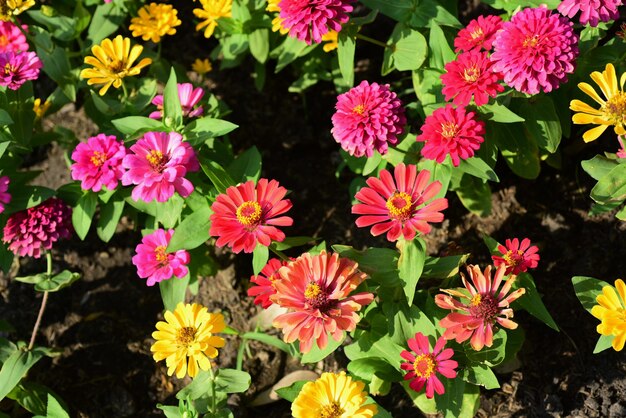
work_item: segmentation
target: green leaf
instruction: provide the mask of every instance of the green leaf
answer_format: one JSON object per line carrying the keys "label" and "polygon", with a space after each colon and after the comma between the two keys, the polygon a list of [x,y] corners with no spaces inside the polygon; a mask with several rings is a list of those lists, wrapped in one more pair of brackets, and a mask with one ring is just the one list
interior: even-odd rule
{"label": "green leaf", "polygon": [[403,289],[406,296],[408,305],[412,305],[415,294],[417,284],[422,273],[425,261],[426,253],[426,247],[424,241],[417,236],[413,241],[407,241],[402,239],[397,242],[397,246],[400,252],[400,256],[398,262],[399,277],[404,282]]}
{"label": "green leaf", "polygon": [[204,243],[209,239],[210,219],[212,212],[208,206],[185,217],[183,221],[176,227],[173,235],[167,248],[167,252],[174,252],[183,249],[190,250],[198,247]]}
{"label": "green leaf", "polygon": [[56,275],[35,284],[35,290],[42,292],[55,292],[60,290],[70,285],[82,277],[79,273],[74,273],[67,270],[63,270],[63,271]]}
{"label": "green leaf", "polygon": [[591,196],[594,201],[604,204],[606,203],[622,201],[626,198],[626,164],[619,164],[612,169],[601,178],[591,191]]}
{"label": "green leaf", "polygon": [[50,394],[48,394],[47,401],[47,411],[46,418],[70,418],[70,416],[65,409],[64,409],[56,398]]}
{"label": "green leaf", "polygon": [[139,131],[162,131],[164,128],[163,123],[159,120],[152,119],[147,117],[139,116],[130,116],[117,119],[111,121],[117,130],[126,135],[132,135]]}
{"label": "green leaf", "polygon": [[86,192],[78,201],[72,212],[72,223],[77,234],[80,239],[84,240],[90,228],[97,206],[97,194],[90,192]]}
{"label": "green leaf", "polygon": [[276,250],[281,251],[294,247],[302,246],[311,242],[316,241],[316,238],[312,237],[304,236],[296,236],[294,237],[286,237],[283,241],[279,242],[272,242],[271,247]]}
{"label": "green leaf", "polygon": [[181,278],[174,277],[174,276],[169,279],[159,282],[159,287],[164,308],[169,311],[174,311],[178,303],[184,302],[186,291],[190,278],[189,274],[187,274]]}
{"label": "green leaf", "polygon": [[499,178],[493,169],[481,158],[476,156],[465,160],[461,160],[458,169],[463,172],[484,180],[488,180],[496,182],[499,182]]}
{"label": "green leaf", "polygon": [[205,163],[201,163],[201,167],[203,171],[216,188],[219,194],[225,193],[227,188],[236,185],[236,183],[224,169],[221,165],[214,161],[209,161]]}
{"label": "green leaf", "polygon": [[260,332],[247,332],[240,337],[243,339],[249,339],[258,341],[271,346],[275,347],[288,354],[292,354],[293,350],[291,348],[292,346],[286,343],[282,340],[278,338],[268,334]]}
{"label": "green leaf", "polygon": [[428,45],[425,37],[419,32],[409,28],[402,24],[397,24],[391,37],[392,49],[392,56],[395,68],[400,71],[413,70],[420,68],[426,59],[428,52]]}
{"label": "green leaf", "polygon": [[422,275],[423,278],[433,278],[444,279],[454,277],[459,273],[460,266],[466,262],[470,254],[468,254],[440,257],[428,257],[427,255],[424,265],[424,269]]}
{"label": "green leaf", "polygon": [[382,358],[372,357],[367,357],[354,360],[348,363],[347,370],[353,376],[361,380],[371,382],[373,377],[376,376],[390,382],[398,382],[403,380],[403,375],[395,366],[390,364]]}
{"label": "green leaf", "polygon": [[354,62],[356,43],[350,31],[343,30],[338,33],[338,61],[340,70],[345,83],[350,86],[353,86],[354,82]]}
{"label": "green leaf", "polygon": [[30,368],[45,355],[45,351],[35,347],[33,350],[27,351],[20,350],[13,352],[3,364],[0,370],[0,401],[4,399],[11,390],[15,387]]}
{"label": "green leaf", "polygon": [[450,46],[446,37],[442,29],[437,23],[433,22],[430,27],[429,44],[431,52],[429,59],[429,67],[434,68],[443,69],[446,63],[450,62],[456,59],[456,54]]}
{"label": "green leaf", "polygon": [[434,24],[437,24],[441,26],[450,26],[458,29],[462,27],[457,18],[442,6],[441,1],[437,0],[414,0],[414,4],[412,10],[412,14],[407,16],[409,20],[408,23],[411,27],[419,28],[430,27]]}
{"label": "green leaf", "polygon": [[245,182],[249,180],[257,181],[261,174],[262,160],[262,156],[256,146],[253,146],[241,154],[230,164],[227,170],[228,172],[236,183]]}
{"label": "green leaf", "polygon": [[504,329],[499,329],[493,336],[493,343],[491,347],[484,346],[479,352],[474,350],[469,343],[466,343],[465,350],[467,357],[472,362],[484,364],[491,367],[498,365],[504,360],[507,337],[507,335]]}
{"label": "green leaf", "polygon": [[233,369],[218,369],[215,381],[217,391],[227,393],[241,393],[246,391],[249,387],[251,383],[251,376],[246,372]]}
{"label": "green leaf", "polygon": [[13,120],[7,111],[3,109],[0,109],[0,126],[4,126],[9,125],[14,123]]}
{"label": "green leaf", "polygon": [[276,50],[272,51],[271,56],[275,56],[278,52],[278,56],[275,73],[279,72],[289,64],[298,58],[306,55],[318,45],[314,44],[309,46],[305,42],[293,37],[286,36],[284,41]]}
{"label": "green leaf", "polygon": [[610,335],[606,336],[605,335],[601,335],[598,340],[594,349],[593,354],[596,354],[601,352],[607,349],[612,347],[612,343],[615,337],[614,335]]}
{"label": "green leaf", "polygon": [[276,393],[282,398],[292,403],[297,397],[306,383],[309,383],[306,381],[298,381],[287,387],[281,388],[276,390]]}
{"label": "green leaf", "polygon": [[267,263],[269,259],[269,248],[259,243],[258,242],[253,251],[253,258],[252,262],[254,275],[258,275],[263,268],[264,268]]}
{"label": "green leaf", "polygon": [[45,386],[31,382],[20,382],[7,396],[8,398],[16,401],[21,406],[36,416],[45,416],[48,402],[48,395],[52,393],[50,389]]}
{"label": "green leaf", "polygon": [[36,284],[46,280],[47,276],[45,273],[41,273],[37,274],[28,276],[15,277],[14,280],[24,283],[31,284]]}
{"label": "green leaf", "polygon": [[404,21],[409,16],[416,6],[414,0],[396,0],[392,1],[386,0],[361,0],[362,3],[371,9],[380,11],[383,14],[390,17],[395,20],[400,21]]}
{"label": "green leaf", "polygon": [[484,0],[484,3],[489,5],[497,9],[503,9],[508,12],[512,12],[521,7],[538,7],[543,4],[547,5],[548,9],[555,9],[558,5],[560,3],[559,0]]}
{"label": "green leaf", "polygon": [[261,63],[266,63],[269,53],[269,29],[261,28],[257,29],[250,34],[248,39],[250,51],[254,58]]}
{"label": "green leaf", "polygon": [[461,373],[461,378],[465,381],[477,385],[483,386],[487,389],[496,389],[500,387],[500,385],[497,378],[491,369],[487,366],[483,364],[469,364]]}
{"label": "green leaf", "polygon": [[491,194],[491,190],[488,184],[485,182],[472,176],[464,175],[461,180],[459,188],[456,192],[463,206],[478,216],[485,217],[490,215],[492,207]]}
{"label": "green leaf", "polygon": [[431,339],[434,347],[434,338],[438,335],[435,326],[427,314],[422,311],[415,305],[408,307],[401,304],[385,303],[383,306],[383,311],[388,323],[388,334],[391,338],[391,340],[400,346],[404,346],[409,339],[414,338],[417,333],[420,332]]}
{"label": "green leaf", "polygon": [[525,122],[524,118],[510,110],[505,106],[497,102],[492,103],[484,105],[478,108],[478,111],[489,119],[501,123],[507,123]]}
{"label": "green leaf", "polygon": [[301,363],[316,363],[324,359],[338,348],[343,342],[345,338],[345,332],[342,337],[339,341],[335,341],[331,334],[328,335],[328,342],[327,346],[323,349],[319,348],[316,341],[313,342],[311,350],[308,352],[303,354],[301,359]]}
{"label": "green leaf", "polygon": [[596,298],[601,293],[604,286],[611,286],[610,284],[601,280],[590,277],[580,276],[576,276],[572,278],[572,282],[574,289],[576,295],[585,310],[586,309],[590,314],[593,306],[598,305]]}
{"label": "green leaf", "polygon": [[467,384],[463,379],[442,379],[445,389],[444,395],[439,396],[435,396],[435,402],[439,410],[443,412],[445,418],[473,418],[478,410],[479,404],[480,392],[478,387],[471,384]]}
{"label": "green leaf", "polygon": [[210,389],[214,382],[209,371],[200,371],[194,378],[192,382],[182,389],[176,394],[176,398],[182,400],[188,399],[193,400],[197,399],[206,394],[210,393]]}
{"label": "green leaf", "polygon": [[362,251],[356,250],[349,246],[340,245],[331,246],[335,252],[339,253],[342,257],[346,257],[358,263],[358,268],[369,275],[371,279],[379,283],[384,286],[400,286],[397,267],[399,255],[397,251],[385,248],[369,248]]}
{"label": "green leaf", "polygon": [[522,288],[526,289],[526,293],[516,300],[513,304],[514,307],[518,305],[544,323],[553,329],[558,332],[559,328],[551,316],[544,304],[538,292],[532,276],[527,273],[520,273],[513,285],[513,289]]}
{"label": "green leaf", "polygon": [[101,206],[96,232],[102,241],[109,242],[115,232],[120,219],[122,215],[125,204],[125,201],[121,198],[116,198]]}
{"label": "green leaf", "polygon": [[217,137],[225,135],[238,128],[239,126],[228,121],[214,118],[206,116],[198,119],[195,119],[184,128],[183,132],[189,141],[193,144],[197,144],[205,141],[211,138]]}
{"label": "green leaf", "polygon": [[87,40],[91,45],[100,43],[105,38],[115,32],[119,26],[123,23],[126,16],[125,11],[115,2],[107,4],[102,4],[97,7],[95,11],[88,29],[88,33]]}
{"label": "green leaf", "polygon": [[561,124],[553,102],[549,96],[544,95],[540,95],[527,99],[522,99],[514,101],[519,104],[515,110],[527,121],[524,124],[525,134],[533,140],[540,148],[545,150],[550,153],[555,153],[560,143],[562,135]]}
{"label": "green leaf", "polygon": [[535,142],[529,140],[524,134],[523,125],[507,124],[497,124],[489,123],[487,129],[499,148],[508,165],[514,173],[523,178],[530,179],[534,179],[539,175],[540,169],[540,162],[538,148]]}
{"label": "green leaf", "polygon": [[178,92],[177,77],[173,66],[170,70],[170,74],[163,92],[164,99],[163,106],[164,125],[175,128],[175,129],[182,125],[183,118],[182,109]]}
{"label": "green leaf", "polygon": [[607,174],[614,168],[619,164],[616,160],[607,158],[600,155],[596,155],[591,159],[582,161],[581,164],[582,168],[593,178],[598,181]]}
{"label": "green leaf", "polygon": [[51,189],[41,186],[21,186],[11,189],[12,197],[11,202],[5,205],[5,214],[9,214],[36,206],[55,195],[55,191]]}

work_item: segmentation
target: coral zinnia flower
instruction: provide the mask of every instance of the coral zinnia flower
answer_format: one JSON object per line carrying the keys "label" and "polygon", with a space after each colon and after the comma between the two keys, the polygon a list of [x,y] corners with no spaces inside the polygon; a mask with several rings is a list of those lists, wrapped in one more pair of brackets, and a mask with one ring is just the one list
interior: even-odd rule
{"label": "coral zinnia flower", "polygon": [[209,38],[212,36],[217,25],[217,20],[222,17],[232,17],[232,0],[200,0],[203,9],[194,9],[193,12],[196,17],[205,20],[196,25],[196,31],[200,31],[204,27],[204,37]]}
{"label": "coral zinnia flower", "polygon": [[284,27],[283,24],[284,19],[280,17],[280,12],[281,10],[278,4],[279,4],[281,0],[267,0],[267,4],[266,11],[270,12],[274,12],[277,14],[272,21],[272,32],[278,32],[282,35],[288,34],[289,29]]}
{"label": "coral zinnia flower", "polygon": [[289,30],[289,35],[306,42],[308,44],[322,42],[322,36],[331,30],[339,32],[342,25],[350,19],[348,15],[353,9],[351,3],[355,0],[281,0],[278,6],[280,9],[280,16],[283,20],[282,25]]}
{"label": "coral zinnia flower", "polygon": [[404,109],[396,94],[389,89],[389,85],[380,85],[375,82],[371,84],[364,80],[357,86],[342,94],[337,97],[336,111],[332,118],[333,127],[331,131],[336,141],[341,144],[342,148],[351,155],[358,157],[365,155],[369,157],[373,155],[374,150],[386,155],[388,148],[388,143],[393,144],[397,143],[397,136],[402,134],[406,121]]}
{"label": "coral zinnia flower", "polygon": [[564,17],[550,11],[545,5],[540,7],[524,9],[513,16],[510,21],[504,23],[494,42],[494,52],[491,56],[491,60],[495,63],[493,70],[503,74],[505,83],[521,92],[532,94],[536,94],[542,91],[549,92],[559,87],[560,84],[567,81],[567,74],[572,73],[575,67],[574,62],[579,53],[578,46],[578,36],[574,33],[572,24]]}
{"label": "coral zinnia flower", "polygon": [[162,229],[157,229],[151,234],[144,236],[141,243],[136,248],[136,255],[132,257],[132,262],[137,268],[139,277],[143,278],[147,278],[147,285],[152,286],[156,283],[170,279],[174,276],[181,278],[185,276],[188,272],[186,265],[190,262],[190,257],[187,251],[183,250],[179,250],[173,253],[166,253],[167,247],[174,233],[173,228],[166,231]]}
{"label": "coral zinnia flower", "polygon": [[196,58],[194,62],[192,64],[192,70],[197,73],[201,75],[203,75],[211,71],[212,71],[212,65],[209,59],[207,58],[204,59]]}
{"label": "coral zinnia flower", "polygon": [[[0,21],[0,52],[21,52],[28,51],[29,46],[25,36],[19,28],[13,23],[9,21]],[[23,24],[22,28],[26,31],[28,30],[27,26]]]}
{"label": "coral zinnia flower", "polygon": [[[191,83],[178,83],[177,86],[179,99],[182,109],[182,113],[184,117],[197,117],[202,115],[203,111],[202,106],[195,107],[201,100],[204,94],[204,90],[200,87],[194,88]],[[152,101],[152,104],[156,105],[158,110],[150,113],[149,117],[155,119],[162,119],[162,112],[164,101],[164,95],[156,95]]]}
{"label": "coral zinnia flower", "polygon": [[0,86],[7,86],[9,89],[16,90],[20,87],[27,81],[37,79],[39,75],[40,70],[43,65],[35,52],[21,52],[17,53],[11,52],[0,53]]}
{"label": "coral zinnia flower", "polygon": [[368,276],[357,269],[358,264],[346,258],[340,258],[338,254],[329,254],[323,251],[318,255],[304,254],[286,266],[278,270],[279,279],[274,281],[276,292],[269,300],[290,311],[276,317],[273,323],[275,327],[283,329],[284,339],[288,344],[298,339],[300,350],[304,353],[309,352],[315,342],[320,349],[324,349],[328,342],[329,332],[336,341],[340,341],[344,331],[352,332],[360,319],[357,313],[362,307],[372,302],[374,294],[367,292],[350,295]]}
{"label": "coral zinnia flower", "polygon": [[359,381],[355,381],[343,371],[337,374],[328,372],[324,373],[316,380],[305,384],[291,406],[293,418],[349,418],[370,418],[377,414],[378,409],[376,404],[365,404],[368,394],[364,390],[365,384]]}
{"label": "coral zinnia flower", "polygon": [[560,13],[572,19],[579,11],[581,12],[579,20],[582,25],[590,24],[590,26],[595,27],[598,25],[599,21],[606,22],[617,19],[619,16],[618,6],[622,5],[622,0],[563,0],[559,5],[557,9]]}
{"label": "coral zinnia flower", "polygon": [[432,229],[428,222],[442,222],[444,217],[441,211],[448,207],[448,202],[446,198],[438,198],[431,201],[439,192],[442,186],[440,181],[429,183],[430,175],[429,170],[421,170],[418,175],[416,165],[406,166],[400,162],[395,168],[393,177],[388,170],[381,170],[380,178],[370,177],[366,182],[369,187],[362,187],[354,197],[362,203],[352,206],[352,213],[362,215],[356,221],[357,227],[367,227],[373,225],[371,229],[372,235],[377,236],[387,231],[388,241],[397,241],[401,236],[408,240],[412,240],[418,231],[425,235]]}
{"label": "coral zinnia flower", "polygon": [[485,123],[477,118],[475,112],[467,112],[464,107],[454,108],[451,104],[445,107],[437,109],[427,117],[421,128],[421,134],[415,139],[419,142],[426,142],[421,152],[424,157],[441,163],[450,155],[453,165],[458,166],[461,161],[474,156],[474,151],[480,148],[480,144],[484,141]]}
{"label": "coral zinnia flower", "polygon": [[177,10],[170,5],[164,4],[150,3],[149,5],[145,5],[138,10],[138,16],[132,18],[129,28],[132,32],[132,36],[137,37],[141,36],[144,41],[150,40],[155,43],[160,42],[161,38],[166,35],[174,35],[176,31],[175,27],[180,25],[182,22],[177,16]]}
{"label": "coral zinnia flower", "polygon": [[73,152],[71,157],[75,162],[71,167],[71,171],[72,179],[81,181],[81,189],[99,192],[104,185],[108,190],[113,190],[117,187],[118,181],[122,178],[124,171],[122,167],[122,161],[126,154],[126,150],[122,141],[117,141],[115,136],[111,135],[99,134],[97,136],[88,138],[87,143],[80,143]]}
{"label": "coral zinnia flower", "polygon": [[407,343],[412,352],[405,350],[401,352],[401,357],[408,361],[401,364],[401,369],[409,371],[404,377],[404,380],[410,380],[409,387],[419,393],[426,385],[426,398],[433,398],[435,391],[438,395],[442,395],[445,391],[444,387],[437,375],[437,373],[451,379],[456,377],[457,373],[454,369],[458,367],[458,363],[450,358],[454,355],[454,351],[450,348],[443,349],[445,345],[446,341],[442,336],[438,339],[432,352],[430,349],[430,344],[427,337],[420,332],[417,332],[414,338],[410,338]]}
{"label": "coral zinnia flower", "polygon": [[617,83],[617,79],[614,66],[610,63],[606,65],[605,70],[601,73],[597,71],[592,72],[590,76],[598,85],[606,100],[601,97],[589,83],[579,83],[578,87],[600,105],[600,109],[595,109],[580,100],[572,100],[570,103],[570,109],[579,113],[575,113],[572,118],[574,124],[594,124],[600,126],[587,130],[583,135],[584,142],[590,142],[596,139],[610,126],[614,126],[614,132],[618,135],[626,135],[625,125],[626,121],[626,94],[624,91],[624,85],[626,82],[626,72],[621,75],[619,88]]}
{"label": "coral zinnia flower", "polygon": [[[491,275],[491,266],[487,266],[483,274],[478,266],[468,266],[467,270],[472,282],[470,284],[462,273],[461,275],[463,283],[469,294],[453,289],[441,289],[445,294],[436,294],[435,303],[441,308],[460,312],[452,312],[439,321],[439,325],[447,330],[442,334],[445,339],[455,339],[459,344],[469,339],[473,350],[480,351],[485,345],[489,347],[493,344],[493,331],[496,323],[505,328],[516,329],[518,324],[512,321],[513,311],[509,305],[525,293],[525,288],[520,288],[508,294],[517,276],[511,275],[499,291],[500,286],[505,275],[506,265],[502,264],[497,269],[492,282]],[[469,301],[465,304],[453,298],[452,295]]]}
{"label": "coral zinnia flower", "polygon": [[0,176],[0,214],[5,210],[5,205],[11,202],[11,195],[7,192],[9,186],[10,180],[8,176]]}
{"label": "coral zinnia flower", "polygon": [[131,48],[131,40],[120,35],[112,40],[106,38],[98,45],[92,46],[91,51],[94,56],[87,56],[84,60],[85,63],[94,67],[81,70],[80,78],[87,79],[88,85],[103,85],[99,91],[100,96],[105,94],[112,84],[115,89],[120,88],[125,77],[138,75],[142,69],[152,63],[151,58],[143,58],[138,64],[133,65],[142,53],[143,49],[142,45],[136,45]]}
{"label": "coral zinnia flower", "polygon": [[597,332],[602,335],[609,336],[614,336],[612,343],[612,347],[617,351],[621,351],[626,341],[626,285],[622,279],[615,280],[615,288],[609,285],[603,287],[602,292],[596,298],[597,305],[593,306],[591,313],[597,318],[602,321],[597,327]]}
{"label": "coral zinnia flower", "polygon": [[289,199],[283,199],[288,191],[275,180],[269,180],[261,178],[255,188],[254,181],[250,180],[243,184],[229,187],[224,194],[218,195],[211,208],[213,212],[211,219],[210,235],[218,237],[216,244],[219,248],[227,245],[231,247],[233,252],[238,253],[242,251],[249,253],[253,252],[257,244],[269,246],[272,240],[280,242],[285,239],[285,234],[275,226],[290,226],[294,223],[292,218],[285,216],[276,217],[285,213],[293,206]]}
{"label": "coral zinnia flower", "polygon": [[479,50],[482,49],[490,51],[495,40],[497,32],[501,28],[503,23],[502,19],[498,16],[488,15],[490,16],[481,16],[469,22],[465,28],[459,31],[457,36],[454,41],[455,48],[456,52],[463,51]]}
{"label": "coral zinnia flower", "polygon": [[488,103],[490,97],[495,98],[499,92],[503,91],[504,87],[499,84],[499,75],[492,71],[493,64],[490,60],[487,52],[472,51],[461,53],[456,60],[450,62],[445,65],[446,73],[441,75],[441,79],[444,87],[442,91],[447,101],[453,100],[454,104],[461,106],[469,105],[473,97],[476,105],[481,106]]}
{"label": "coral zinnia flower", "polygon": [[8,249],[15,254],[23,257],[27,255],[38,259],[44,250],[50,250],[53,244],[61,238],[69,239],[73,230],[71,221],[72,209],[59,199],[55,198],[50,198],[37,206],[12,214],[9,218],[3,230],[3,241],[9,244]]}
{"label": "coral zinnia flower", "polygon": [[5,21],[11,21],[13,16],[16,16],[35,5],[35,0],[4,0],[0,2],[0,20]]}
{"label": "coral zinnia flower", "polygon": [[256,285],[249,288],[247,292],[248,296],[255,296],[254,304],[261,304],[263,309],[266,309],[273,304],[269,297],[277,292],[274,286],[274,282],[280,278],[277,273],[280,268],[288,264],[286,261],[282,261],[274,258],[269,260],[265,267],[261,271],[259,275],[253,276],[249,280]]}
{"label": "coral zinnia flower", "polygon": [[167,310],[164,315],[165,321],[161,321],[156,324],[157,331],[153,332],[152,337],[157,341],[150,347],[153,354],[153,359],[157,362],[165,359],[168,369],[167,373],[171,376],[175,372],[177,378],[183,378],[187,373],[192,378],[196,376],[200,370],[209,370],[211,366],[210,359],[217,357],[218,349],[225,345],[225,339],[214,334],[222,332],[225,328],[224,318],[221,313],[208,313],[207,308],[198,304],[184,304],[181,301],[173,312]]}
{"label": "coral zinnia flower", "polygon": [[132,198],[136,201],[140,199],[149,202],[155,199],[159,202],[166,202],[176,191],[183,197],[189,196],[194,190],[193,184],[184,177],[188,172],[197,171],[200,167],[194,149],[186,142],[182,142],[182,135],[176,132],[148,132],[130,148],[131,153],[126,155],[121,163],[127,170],[122,177],[122,185],[136,184],[132,192]]}
{"label": "coral zinnia flower", "polygon": [[531,246],[531,241],[527,238],[525,238],[520,242],[517,237],[512,240],[507,238],[504,245],[498,245],[497,250],[502,254],[501,256],[493,255],[492,258],[496,267],[498,267],[503,263],[506,267],[505,275],[513,274],[516,275],[522,272],[526,272],[530,268],[536,268],[540,258],[537,246]]}

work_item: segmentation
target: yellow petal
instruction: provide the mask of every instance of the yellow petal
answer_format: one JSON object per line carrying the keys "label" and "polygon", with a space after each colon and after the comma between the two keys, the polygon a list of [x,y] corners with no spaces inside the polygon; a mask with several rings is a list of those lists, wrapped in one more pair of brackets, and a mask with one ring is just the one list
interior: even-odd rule
{"label": "yellow petal", "polygon": [[590,142],[595,140],[596,139],[606,130],[608,126],[606,125],[601,125],[599,126],[594,128],[587,131],[583,134],[583,140],[586,142]]}
{"label": "yellow petal", "polygon": [[587,83],[582,82],[578,84],[578,86],[583,92],[589,96],[595,101],[601,105],[605,105],[606,101],[602,99],[591,85]]}

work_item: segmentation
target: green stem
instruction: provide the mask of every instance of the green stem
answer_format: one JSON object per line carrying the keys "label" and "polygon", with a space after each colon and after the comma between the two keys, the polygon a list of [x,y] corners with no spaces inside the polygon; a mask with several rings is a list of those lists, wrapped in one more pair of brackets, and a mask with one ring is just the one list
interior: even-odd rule
{"label": "green stem", "polygon": [[238,350],[236,362],[236,369],[241,371],[243,367],[243,359],[245,351],[245,348],[247,344],[247,340],[246,338],[242,338],[241,343]]}
{"label": "green stem", "polygon": [[129,102],[129,97],[127,88],[123,80],[122,81],[121,85],[122,83],[123,95],[123,103],[126,104]]}
{"label": "green stem", "polygon": [[[41,323],[42,318],[46,307],[49,294],[49,291],[44,291],[40,308],[31,336],[28,347],[28,350],[31,350],[34,346],[36,336]],[[46,255],[46,259],[47,263],[46,274],[47,278],[50,278],[52,273],[52,261],[51,252],[47,250]]]}
{"label": "green stem", "polygon": [[290,261],[289,257],[287,256],[281,251],[274,248],[270,245],[269,248],[274,254],[278,256],[281,260],[286,261]]}
{"label": "green stem", "polygon": [[217,413],[216,408],[216,404],[215,375],[213,370],[213,366],[209,367],[209,371],[211,379],[211,403],[210,412],[213,414]]}
{"label": "green stem", "polygon": [[384,48],[388,48],[392,45],[388,45],[382,42],[362,34],[358,33],[354,36],[358,39],[360,39],[366,41]]}

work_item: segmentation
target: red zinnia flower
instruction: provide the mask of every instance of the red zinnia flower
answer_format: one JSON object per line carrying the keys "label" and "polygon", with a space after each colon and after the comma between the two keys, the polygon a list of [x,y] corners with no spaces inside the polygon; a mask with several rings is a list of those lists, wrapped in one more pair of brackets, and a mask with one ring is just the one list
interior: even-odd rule
{"label": "red zinnia flower", "polygon": [[448,202],[446,198],[438,198],[431,201],[439,192],[442,186],[439,181],[429,183],[430,174],[429,170],[421,170],[418,175],[416,165],[406,166],[401,162],[395,168],[393,177],[388,170],[382,170],[379,178],[371,177],[366,180],[368,186],[360,189],[354,197],[362,203],[356,204],[352,207],[352,213],[362,215],[356,221],[357,227],[367,227],[373,225],[371,229],[372,235],[377,236],[387,231],[388,241],[396,241],[402,236],[407,240],[412,240],[418,231],[426,235],[432,229],[428,222],[442,222],[444,217],[441,211],[448,207]]}
{"label": "red zinnia flower", "polygon": [[404,377],[404,380],[411,380],[409,387],[419,393],[426,385],[426,398],[433,398],[435,392],[441,396],[445,391],[444,386],[435,373],[439,373],[445,377],[451,379],[456,377],[457,373],[454,369],[458,367],[458,363],[450,358],[454,355],[454,351],[450,348],[443,349],[445,345],[446,341],[442,336],[438,339],[432,352],[430,350],[430,344],[427,337],[418,331],[415,336],[407,341],[408,345],[412,352],[406,350],[402,351],[401,355],[403,359],[408,361],[401,364],[401,369],[409,371]]}
{"label": "red zinnia flower", "polygon": [[493,64],[490,60],[487,52],[470,51],[470,52],[461,53],[456,60],[450,62],[445,65],[446,73],[441,75],[441,79],[444,87],[442,91],[447,101],[453,99],[453,103],[460,106],[465,106],[470,104],[473,95],[476,106],[481,106],[488,103],[490,97],[496,97],[498,93],[503,91],[504,87],[499,82],[500,78],[498,74],[492,71]]}
{"label": "red zinnia flower", "polygon": [[219,248],[225,245],[230,246],[235,253],[243,252],[252,253],[257,243],[268,247],[272,241],[284,241],[285,234],[275,226],[290,226],[294,223],[292,218],[286,216],[276,217],[286,212],[293,206],[289,199],[283,199],[288,191],[275,180],[269,180],[261,178],[255,188],[254,181],[250,180],[242,185],[228,187],[225,194],[218,195],[211,208],[212,209],[210,235],[218,237],[216,244]]}
{"label": "red zinnia flower", "polygon": [[254,304],[260,304],[264,310],[273,304],[269,297],[277,292],[273,283],[280,277],[277,273],[280,268],[288,264],[286,261],[282,261],[274,258],[269,260],[265,267],[261,271],[259,275],[253,276],[249,280],[256,285],[249,288],[247,292],[248,296],[255,296]]}
{"label": "red zinnia flower", "polygon": [[490,16],[481,16],[469,22],[465,29],[459,30],[457,37],[454,42],[456,52],[463,51],[479,50],[482,49],[489,51],[492,49],[492,45],[495,40],[497,31],[501,28],[503,23],[502,19],[498,16],[488,15]]}
{"label": "red zinnia flower", "polygon": [[507,238],[504,245],[499,245],[497,249],[503,256],[493,255],[492,257],[495,266],[498,267],[503,264],[507,267],[504,275],[512,274],[516,275],[522,272],[526,272],[530,268],[536,268],[540,258],[537,246],[531,246],[531,241],[527,238],[525,238],[520,242],[517,237],[512,240]]}
{"label": "red zinnia flower", "polygon": [[355,0],[281,0],[278,5],[283,27],[289,30],[289,35],[306,42],[308,44],[322,42],[322,36],[331,30],[339,32],[343,23],[347,22],[349,18],[348,14],[354,9],[351,3]]}

